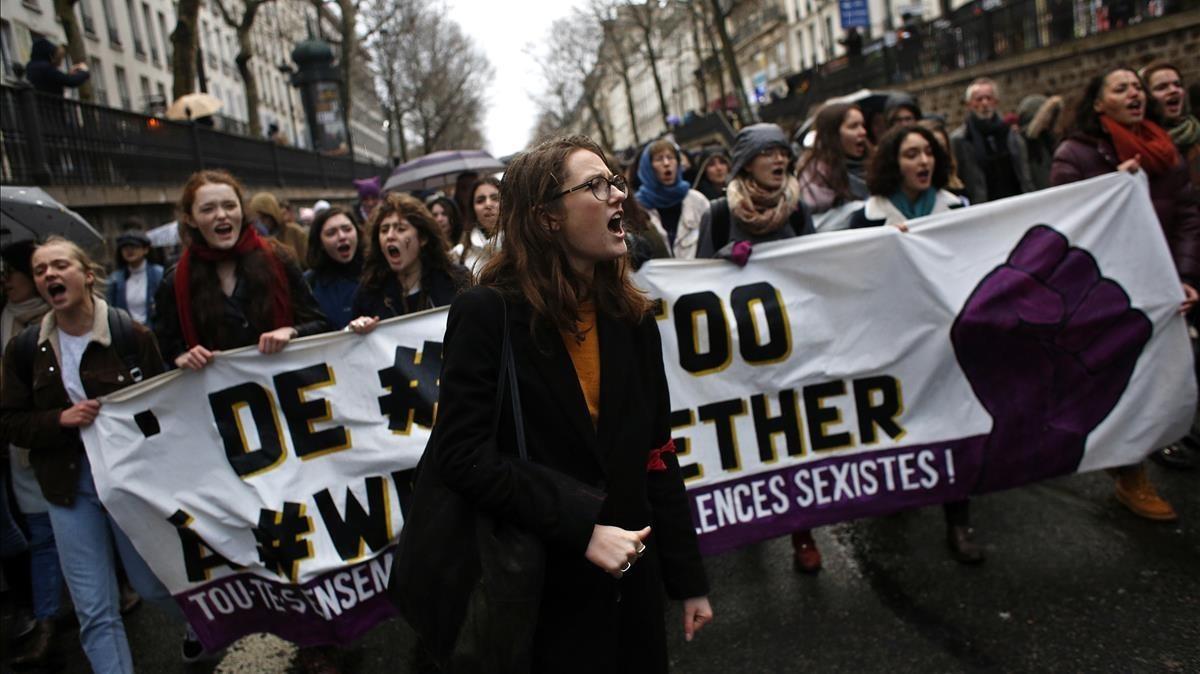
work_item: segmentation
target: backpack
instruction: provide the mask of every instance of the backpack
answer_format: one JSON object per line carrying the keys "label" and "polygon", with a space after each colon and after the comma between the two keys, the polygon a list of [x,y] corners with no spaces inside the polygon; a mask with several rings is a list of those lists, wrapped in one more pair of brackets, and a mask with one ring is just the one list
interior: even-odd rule
{"label": "backpack", "polygon": [[[729,241],[731,225],[731,216],[727,196],[712,201],[710,207],[710,235],[714,254],[725,246]],[[808,208],[803,202],[799,202],[798,206],[789,217],[789,223],[797,236],[801,236],[814,233],[811,218],[808,214]]]}
{"label": "backpack", "polygon": [[[134,321],[127,311],[109,305],[107,319],[113,345],[134,383],[140,382],[145,378],[140,366],[140,355],[135,334]],[[40,331],[40,321],[25,327],[12,341],[10,348],[16,351],[16,356],[19,367],[17,374],[27,388],[32,388],[33,370],[33,363],[38,343],[37,339]]]}

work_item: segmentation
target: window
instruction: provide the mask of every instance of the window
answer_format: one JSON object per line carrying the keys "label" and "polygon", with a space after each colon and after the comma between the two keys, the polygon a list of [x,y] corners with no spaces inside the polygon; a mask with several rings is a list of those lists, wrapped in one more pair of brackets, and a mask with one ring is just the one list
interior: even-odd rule
{"label": "window", "polygon": [[147,110],[151,109],[152,95],[149,78],[145,76],[140,76],[139,79],[140,92],[142,100],[142,109]]}
{"label": "window", "polygon": [[132,103],[125,69],[118,64],[115,68],[115,77],[118,95],[120,100],[121,107],[126,110],[132,110]]}
{"label": "window", "polygon": [[78,0],[81,22],[86,35],[94,39],[98,37],[95,31],[95,23],[94,16],[91,9],[91,4],[92,0]]}
{"label": "window", "polygon": [[155,34],[150,7],[147,3],[142,2],[142,15],[144,22],[146,33],[146,41],[149,46],[152,64],[160,65],[160,53]]}
{"label": "window", "polygon": [[142,32],[138,24],[138,18],[133,0],[126,0],[125,4],[127,10],[135,54],[144,58],[146,54],[145,44],[142,38]]}
{"label": "window", "polygon": [[105,74],[101,63],[98,58],[92,57],[89,71],[90,75],[89,79],[93,90],[94,102],[99,105],[105,106],[109,105]]}
{"label": "window", "polygon": [[106,18],[108,36],[111,45],[116,48],[120,48],[121,44],[121,40],[119,30],[116,21],[116,14],[113,9],[111,0],[101,0],[102,8]]}
{"label": "window", "polygon": [[165,103],[167,100],[167,96],[165,86],[162,82],[156,82],[156,90],[159,97]]}
{"label": "window", "polygon": [[216,31],[210,30],[207,24],[203,24],[203,30],[205,51],[207,52],[207,62],[209,67],[215,70],[218,66],[217,57],[217,48],[213,46],[213,35]]}
{"label": "window", "polygon": [[[165,17],[162,12],[157,12],[157,18],[160,36],[163,42],[164,52],[166,62],[170,62],[173,56],[172,47],[173,46],[170,40],[170,35],[167,30],[167,25]],[[80,0],[81,3],[86,0]]]}

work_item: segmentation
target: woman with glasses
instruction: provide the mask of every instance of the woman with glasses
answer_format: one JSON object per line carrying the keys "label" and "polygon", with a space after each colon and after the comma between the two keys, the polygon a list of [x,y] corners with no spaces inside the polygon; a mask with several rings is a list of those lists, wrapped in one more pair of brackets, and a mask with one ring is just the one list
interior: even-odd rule
{"label": "woman with glasses", "polygon": [[760,123],[748,126],[739,131],[735,141],[730,181],[724,198],[714,200],[702,220],[697,257],[730,259],[743,266],[749,258],[753,244],[789,238],[813,233],[812,217],[801,200],[799,183],[789,170],[793,157],[791,146],[781,128],[773,124]]}
{"label": "woman with glasses", "polygon": [[[478,286],[461,294],[451,305],[445,337],[439,415],[425,454],[406,528],[433,527],[437,545],[401,559],[400,566],[428,590],[417,603],[463,601],[477,578],[468,572],[460,576],[437,560],[474,556],[474,537],[448,528],[424,496],[446,486],[482,512],[534,535],[544,546],[546,560],[537,622],[528,651],[531,672],[668,671],[662,592],[683,602],[683,629],[686,640],[712,619],[707,583],[670,432],[670,408],[658,329],[647,298],[631,281],[624,227],[625,182],[611,171],[594,141],[577,136],[549,141],[511,161],[501,187],[502,210],[499,227],[506,244],[482,269]],[[528,460],[519,458],[514,405],[508,394],[497,398],[506,326],[513,356]]]}
{"label": "woman with glasses", "polygon": [[681,153],[675,142],[664,138],[649,144],[642,153],[638,164],[637,177],[640,184],[636,193],[636,200],[646,211],[652,226],[666,240],[673,257],[681,259],[695,258],[699,235],[700,222],[709,205],[708,198],[691,187],[690,183],[681,176],[680,159]]}

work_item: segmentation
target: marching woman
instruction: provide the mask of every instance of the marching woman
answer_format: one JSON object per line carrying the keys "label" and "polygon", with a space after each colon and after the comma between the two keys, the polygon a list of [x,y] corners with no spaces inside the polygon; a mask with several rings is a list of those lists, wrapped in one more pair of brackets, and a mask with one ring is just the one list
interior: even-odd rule
{"label": "marching woman", "polygon": [[854,204],[865,200],[868,195],[865,180],[866,164],[870,147],[863,114],[855,104],[826,104],[816,114],[814,124],[815,138],[813,147],[806,151],[800,159],[797,170],[802,199],[812,212],[815,230],[823,232],[847,229]]}
{"label": "marching woman", "polygon": [[483,266],[501,244],[501,240],[497,235],[497,225],[500,209],[500,181],[494,177],[488,176],[475,183],[471,190],[471,206],[461,240],[452,251],[460,263],[470,270],[473,275],[478,275]]}
{"label": "marching woman", "polygon": [[452,262],[439,226],[427,209],[419,200],[406,194],[388,193],[375,208],[368,227],[369,235],[361,283],[354,298],[352,314],[357,317],[349,326],[359,333],[369,332],[381,320],[450,304],[460,290],[470,284],[470,275],[465,268]]}
{"label": "marching woman", "polygon": [[[1077,101],[1071,128],[1055,152],[1050,174],[1050,185],[1059,185],[1086,179],[1114,171],[1145,171],[1148,177],[1151,201],[1174,261],[1185,299],[1180,308],[1181,313],[1190,312],[1198,300],[1197,285],[1200,281],[1200,199],[1189,182],[1188,169],[1167,132],[1146,118],[1147,98],[1142,81],[1132,69],[1117,66],[1091,79]],[[1112,470],[1116,477],[1115,493],[1117,500],[1138,516],[1157,521],[1173,521],[1178,517],[1171,505],[1159,496],[1141,463]]]}
{"label": "marching woman", "polygon": [[[668,671],[663,593],[682,602],[685,639],[712,620],[707,583],[670,434],[670,407],[658,329],[647,298],[632,284],[622,220],[626,183],[605,164],[602,152],[590,139],[577,136],[549,141],[514,159],[503,180],[500,228],[506,244],[482,270],[479,286],[460,295],[451,305],[445,337],[439,415],[421,467],[406,532],[433,527],[433,550],[420,545],[405,562],[419,592],[416,602],[434,611],[444,602],[463,602],[475,580],[435,561],[473,548],[474,535],[449,529],[440,510],[421,500],[434,489],[450,488],[478,512],[534,535],[545,548],[545,561],[531,650],[532,672]],[[497,398],[507,332],[519,394]],[[520,437],[515,409],[523,411]],[[521,445],[527,448],[528,460],[519,459]]]}
{"label": "marching woman", "polygon": [[690,183],[681,177],[680,166],[681,152],[676,144],[668,139],[660,139],[649,144],[642,153],[636,174],[641,186],[636,191],[636,200],[646,210],[651,224],[668,245],[673,257],[681,259],[694,259],[696,255],[701,219],[708,209],[710,199],[701,193],[692,189]]}
{"label": "marching woman", "polygon": [[[94,672],[133,673],[133,663],[121,615],[114,549],[136,591],[182,623],[178,607],[99,500],[79,429],[93,424],[101,405],[96,399],[164,370],[153,333],[121,312],[112,310],[104,299],[102,270],[75,243],[53,236],[34,251],[31,263],[36,289],[52,310],[15,338],[4,353],[0,419],[4,435],[18,446],[29,448],[31,465],[46,501],[62,571],[79,620],[81,642]],[[199,642],[184,639],[184,656],[199,654]]]}
{"label": "marching woman", "polygon": [[446,241],[451,245],[461,239],[463,228],[462,216],[455,201],[449,197],[443,195],[427,198],[426,203],[432,215],[441,228]]}
{"label": "marching woman", "polygon": [[261,238],[256,229],[244,220],[242,186],[226,171],[205,171],[195,172],[184,186],[179,205],[180,240],[187,246],[177,265],[168,271],[158,292],[156,332],[165,357],[177,367],[199,370],[206,366],[216,352],[255,344],[264,355],[279,352],[294,338],[322,332],[328,325],[287,248],[272,239]]}
{"label": "marching woman", "polygon": [[354,316],[352,307],[362,269],[362,248],[358,224],[352,219],[350,211],[337,207],[332,207],[319,213],[311,224],[308,239],[307,260],[309,268],[304,274],[304,278],[311,290],[321,310],[328,319],[332,329],[339,330],[345,327]]}

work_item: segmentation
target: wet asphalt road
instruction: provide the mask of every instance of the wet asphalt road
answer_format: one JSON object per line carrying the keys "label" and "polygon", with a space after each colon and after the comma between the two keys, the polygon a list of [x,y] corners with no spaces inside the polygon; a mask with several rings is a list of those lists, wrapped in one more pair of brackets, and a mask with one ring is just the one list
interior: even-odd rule
{"label": "wet asphalt road", "polygon": [[[789,541],[779,539],[708,559],[716,619],[692,644],[683,643],[677,606],[668,615],[675,672],[1035,672],[1200,672],[1200,472],[1175,472],[1151,466],[1151,476],[1181,515],[1179,523],[1159,524],[1139,520],[1122,509],[1112,497],[1111,481],[1102,473],[1067,477],[1027,488],[982,497],[973,501],[972,520],[989,557],[981,567],[963,567],[946,553],[941,510],[931,508],[825,528],[815,533],[826,561],[819,576],[801,576],[792,571]],[[294,672],[294,648],[270,637],[249,638],[230,649],[218,663],[185,666],[179,661],[179,629],[164,624],[152,608],[142,607],[126,620],[136,663],[142,672]],[[379,627],[340,656],[343,672],[409,672],[413,635],[403,623],[394,621]],[[61,672],[89,672],[75,631],[60,635],[56,642]]]}

